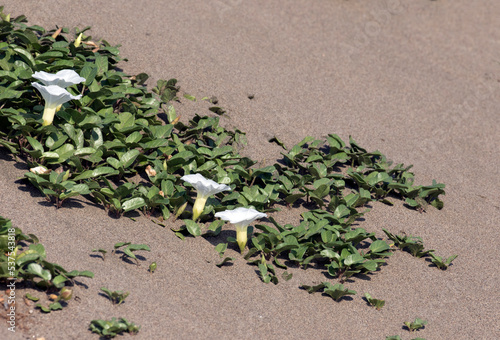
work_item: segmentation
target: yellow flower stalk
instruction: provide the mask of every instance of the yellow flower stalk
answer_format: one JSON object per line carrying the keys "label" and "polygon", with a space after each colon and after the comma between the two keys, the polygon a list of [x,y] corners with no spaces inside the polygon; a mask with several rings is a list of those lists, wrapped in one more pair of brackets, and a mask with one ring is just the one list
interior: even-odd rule
{"label": "yellow flower stalk", "polygon": [[216,213],[215,216],[231,223],[235,225],[236,229],[236,240],[242,254],[243,254],[245,248],[248,240],[247,231],[248,225],[254,221],[254,220],[263,218],[268,216],[264,213],[260,213],[256,209],[240,207],[233,210],[228,210],[221,212]]}
{"label": "yellow flower stalk", "polygon": [[207,200],[209,197],[223,191],[229,191],[232,189],[228,186],[223,184],[219,184],[211,180],[206,178],[200,174],[194,174],[190,175],[184,175],[181,179],[191,184],[197,191],[197,197],[193,206],[193,220],[195,221],[199,218],[203,211]]}
{"label": "yellow flower stalk", "polygon": [[197,193],[197,197],[193,206],[193,220],[196,221],[202,213],[204,209],[208,197],[203,195],[199,192]]}

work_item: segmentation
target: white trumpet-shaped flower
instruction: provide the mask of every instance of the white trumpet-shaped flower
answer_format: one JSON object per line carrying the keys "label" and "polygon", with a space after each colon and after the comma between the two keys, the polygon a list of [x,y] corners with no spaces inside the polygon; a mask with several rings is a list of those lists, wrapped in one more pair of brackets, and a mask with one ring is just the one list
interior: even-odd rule
{"label": "white trumpet-shaped flower", "polygon": [[257,219],[267,217],[267,214],[258,212],[257,210],[250,208],[239,207],[233,210],[228,210],[216,213],[215,216],[231,223],[235,225],[237,234],[237,242],[242,254],[247,243],[247,228],[250,223]]}
{"label": "white trumpet-shaped flower", "polygon": [[52,85],[56,85],[65,88],[72,85],[78,84],[85,81],[86,79],[79,76],[74,70],[68,69],[66,70],[61,70],[54,74],[48,73],[43,71],[35,72],[32,76],[36,79],[40,81],[47,86]]}
{"label": "white trumpet-shaped flower", "polygon": [[56,111],[58,106],[63,104],[71,100],[78,100],[82,97],[81,95],[75,96],[71,95],[68,91],[63,88],[59,86],[55,85],[44,86],[38,83],[32,83],[32,86],[36,88],[41,94],[45,101],[45,104],[43,116],[43,126],[46,126],[52,124]]}
{"label": "white trumpet-shaped flower", "polygon": [[212,180],[206,178],[200,174],[192,174],[190,175],[184,175],[181,179],[191,184],[197,191],[197,197],[193,206],[193,220],[196,221],[199,217],[203,211],[208,197],[223,191],[229,191],[232,189],[228,186],[223,184],[219,184]]}

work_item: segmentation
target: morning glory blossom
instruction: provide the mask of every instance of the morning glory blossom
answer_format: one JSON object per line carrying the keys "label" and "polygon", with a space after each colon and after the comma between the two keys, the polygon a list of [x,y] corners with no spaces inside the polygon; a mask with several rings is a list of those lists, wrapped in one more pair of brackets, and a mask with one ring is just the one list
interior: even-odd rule
{"label": "morning glory blossom", "polygon": [[81,95],[75,96],[71,95],[68,91],[61,87],[56,85],[45,86],[38,83],[32,83],[32,86],[36,88],[41,94],[45,101],[45,106],[43,116],[43,126],[46,126],[52,124],[56,111],[58,106],[63,104],[71,100],[78,100],[82,97]]}
{"label": "morning glory blossom", "polygon": [[208,197],[216,194],[223,191],[229,191],[232,189],[228,186],[223,184],[219,184],[212,180],[206,178],[200,174],[193,174],[189,175],[184,175],[181,179],[191,184],[197,191],[197,197],[193,206],[193,220],[196,221],[199,217],[203,211]]}
{"label": "morning glory blossom", "polygon": [[250,208],[239,207],[233,210],[228,210],[221,212],[216,213],[215,216],[231,223],[235,225],[237,234],[237,242],[239,246],[241,254],[243,252],[247,243],[247,228],[250,223],[257,219],[267,217],[267,214],[258,212],[257,210]]}
{"label": "morning glory blossom", "polygon": [[56,85],[65,88],[72,85],[78,84],[85,81],[86,79],[79,76],[74,70],[68,69],[66,70],[61,70],[54,74],[49,73],[42,71],[36,72],[33,74],[33,78],[37,79],[47,86],[52,85]]}

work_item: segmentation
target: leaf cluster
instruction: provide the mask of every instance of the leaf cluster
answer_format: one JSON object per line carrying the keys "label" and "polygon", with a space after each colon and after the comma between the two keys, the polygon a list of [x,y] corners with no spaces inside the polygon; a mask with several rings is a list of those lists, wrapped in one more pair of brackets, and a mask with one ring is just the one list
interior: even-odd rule
{"label": "leaf cluster", "polygon": [[123,251],[122,258],[127,257],[129,257],[133,259],[137,262],[138,260],[134,252],[139,250],[150,251],[150,247],[148,245],[144,244],[133,244],[130,242],[119,242],[114,245],[114,248],[113,252],[115,252],[119,249],[122,253]]}
{"label": "leaf cluster", "polygon": [[442,270],[446,270],[451,263],[458,255],[453,255],[447,258],[443,258],[434,254],[434,250],[424,250],[423,240],[420,237],[403,235],[396,235],[391,233],[385,229],[382,229],[389,239],[393,241],[395,246],[401,250],[409,252],[413,256],[418,258],[425,257],[431,257],[430,261],[438,268]]}
{"label": "leaf cluster", "polygon": [[[443,206],[439,196],[444,194],[444,185],[434,182],[430,186],[414,185],[414,174],[408,170],[412,168],[401,163],[394,166],[383,154],[378,151],[369,152],[350,137],[348,146],[337,134],[329,134],[326,140],[318,140],[311,137],[307,137],[288,151],[283,154],[286,167],[279,168],[281,177],[279,181],[284,185],[287,204],[291,204],[301,197],[310,200],[320,207],[327,205],[332,212],[339,204],[344,204],[350,207],[359,207],[370,201],[377,200],[392,205],[388,197],[403,198],[409,207],[422,209],[429,203],[440,210]],[[298,191],[294,189],[294,184],[298,184]]]}
{"label": "leaf cluster", "polygon": [[117,291],[112,291],[104,287],[100,288],[106,295],[113,304],[115,304],[119,305],[123,303],[130,293],[129,292]]}
{"label": "leaf cluster", "polygon": [[373,298],[369,293],[365,293],[365,297],[367,301],[369,304],[370,305],[374,307],[378,310],[380,310],[385,304],[385,300],[377,299]]}
{"label": "leaf cluster", "polygon": [[427,321],[419,318],[417,318],[412,322],[408,321],[404,322],[404,324],[408,329],[411,332],[417,331],[424,328],[427,323]]}
{"label": "leaf cluster", "polygon": [[[69,272],[59,265],[46,261],[46,252],[44,246],[38,242],[38,238],[33,234],[26,235],[18,228],[13,228],[10,220],[0,217],[0,280],[13,277],[34,282],[37,286],[45,289],[53,287],[58,288],[63,288],[68,282],[72,282],[75,277],[88,277],[93,278],[94,274],[89,271],[80,271],[74,270]],[[9,237],[14,229],[15,236],[14,244],[9,244]]]}
{"label": "leaf cluster", "polygon": [[[231,194],[207,203],[203,216],[223,208],[230,209],[236,206],[253,206],[260,211],[273,211],[276,203],[290,205],[302,200],[333,212],[340,206],[355,208],[375,199],[389,202],[386,197],[395,193],[405,199],[410,206],[420,208],[424,201],[441,209],[439,195],[444,194],[444,185],[414,186],[412,172],[401,164],[393,167],[379,151],[368,152],[351,139],[348,147],[337,135],[331,134],[325,141],[307,137],[288,151],[281,162],[261,168],[252,167],[257,163],[238,154],[238,146],[245,142],[244,133],[238,130],[230,131],[219,126],[219,117],[197,115],[186,124],[180,122],[171,102],[178,100],[179,87],[175,79],[159,80],[150,93],[144,85],[148,78],[145,73],[130,77],[115,67],[120,58],[118,46],[112,46],[104,40],[93,42],[90,36],[84,36],[83,43],[77,47],[68,29],[50,30],[24,24],[24,17],[7,22],[2,21],[1,32],[2,37],[0,70],[4,76],[0,85],[2,92],[0,99],[0,143],[14,154],[23,156],[31,167],[43,165],[56,172],[45,174],[27,173],[25,177],[59,207],[70,197],[89,195],[117,216],[139,208],[148,215],[159,209],[165,219],[192,198],[180,181],[180,175],[197,172],[220,183],[229,184],[233,190]],[[85,83],[67,88],[72,94],[82,94],[81,100],[65,104],[58,113],[53,125],[41,126],[42,99],[30,84],[34,71],[56,72],[69,67],[85,78]],[[138,174],[139,182],[130,179]]]}
{"label": "leaf cluster", "polygon": [[132,336],[138,333],[141,327],[136,325],[132,322],[130,322],[123,318],[116,319],[115,317],[110,320],[92,320],[88,329],[95,333],[106,338],[112,338],[121,333],[126,332],[130,333]]}
{"label": "leaf cluster", "polygon": [[[351,210],[339,205],[334,214],[321,210],[314,210],[301,214],[304,219],[297,227],[290,224],[283,226],[279,224],[271,217],[269,218],[276,228],[265,225],[256,225],[256,229],[261,230],[251,240],[252,246],[244,258],[249,259],[255,254],[259,254],[272,261],[280,268],[287,269],[288,267],[282,260],[301,266],[305,268],[314,261],[317,265],[325,266],[332,277],[337,277],[342,281],[355,274],[372,272],[385,262],[384,258],[392,254],[389,246],[382,240],[377,240],[374,233],[368,233],[365,229],[350,227],[354,216],[360,216],[355,209]],[[264,266],[255,260],[250,262],[262,266]]]}
{"label": "leaf cluster", "polygon": [[333,285],[329,282],[322,282],[321,284],[313,286],[303,285],[301,287],[311,294],[315,292],[320,291],[329,296],[336,301],[340,301],[344,296],[355,295],[356,291],[345,288],[343,284],[337,283]]}
{"label": "leaf cluster", "polygon": [[[362,210],[371,200],[393,205],[391,199],[403,199],[410,208],[424,210],[429,204],[441,210],[445,184],[415,185],[411,166],[394,165],[379,151],[368,152],[350,137],[347,144],[336,134],[329,134],[324,141],[308,136],[288,150],[278,138],[271,139],[284,148],[283,158],[272,165],[259,167],[256,161],[240,155],[239,148],[245,144],[245,134],[237,129],[231,131],[219,125],[219,116],[226,111],[218,107],[210,107],[211,115],[196,115],[186,123],[180,121],[173,104],[179,101],[177,79],[159,80],[150,93],[145,85],[148,76],[143,73],[133,76],[127,75],[115,66],[120,60],[118,46],[112,46],[104,40],[94,42],[90,36],[84,36],[81,46],[75,46],[74,37],[67,28],[48,31],[38,26],[26,26],[24,16],[0,23],[0,145],[26,161],[29,167],[44,166],[50,171],[45,174],[27,172],[24,177],[60,208],[68,198],[84,195],[91,198],[117,217],[138,209],[148,216],[160,212],[165,220],[172,214],[183,219],[188,212],[186,205],[193,202],[193,193],[180,179],[184,174],[198,173],[219,183],[229,185],[232,190],[228,195],[219,194],[209,198],[199,222],[184,219],[185,225],[174,232],[182,238],[186,235],[198,236],[202,234],[202,224],[211,220],[211,213],[240,206],[251,206],[260,211],[271,212],[283,207],[302,205],[307,209],[299,225],[280,225],[270,216],[273,226],[256,224],[257,232],[251,240],[249,251],[245,258],[258,267],[262,281],[277,283],[276,267],[287,269],[289,264],[299,265],[305,268],[314,264],[325,267],[329,274],[342,282],[355,274],[367,274],[378,269],[391,253],[390,247],[373,233],[352,225],[369,210]],[[63,69],[72,69],[86,79],[82,84],[70,86],[68,92],[82,95],[81,100],[64,104],[51,126],[41,126],[42,98],[30,85],[34,71],[56,72]],[[26,273],[44,278],[49,276],[34,261],[42,261],[43,248],[33,245],[33,264]],[[123,254],[136,260],[133,250],[149,250],[147,246],[122,242],[115,245],[115,250],[122,247]],[[323,283],[324,292],[336,299],[351,292],[340,286]],[[426,255],[417,240],[401,240],[403,246],[416,254]],[[223,222],[211,221],[206,234],[214,236],[220,233]],[[452,261],[433,257],[439,267]],[[216,248],[222,258],[227,245]],[[192,95],[183,95],[187,100],[197,100]],[[87,32],[85,30],[76,29],[76,34]],[[226,257],[219,266],[231,259]]]}

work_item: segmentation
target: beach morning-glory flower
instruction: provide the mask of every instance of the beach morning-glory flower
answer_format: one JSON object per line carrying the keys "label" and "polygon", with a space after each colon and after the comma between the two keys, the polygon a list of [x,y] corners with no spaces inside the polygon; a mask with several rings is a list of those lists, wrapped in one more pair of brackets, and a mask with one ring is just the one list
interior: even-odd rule
{"label": "beach morning-glory flower", "polygon": [[254,209],[250,208],[239,207],[233,210],[228,210],[216,213],[215,216],[231,223],[235,225],[237,234],[237,242],[239,246],[241,254],[244,250],[247,242],[247,226],[255,220],[263,218],[268,216],[264,213],[261,213]]}
{"label": "beach morning-glory flower", "polygon": [[86,79],[79,76],[74,70],[68,69],[66,70],[61,70],[54,74],[48,73],[43,71],[35,72],[32,76],[36,79],[40,81],[47,86],[52,85],[56,85],[65,88],[72,85],[78,84],[85,81]]}
{"label": "beach morning-glory flower", "polygon": [[38,83],[32,83],[32,86],[36,88],[41,94],[45,101],[45,105],[43,115],[43,126],[46,126],[52,124],[56,111],[58,106],[63,104],[71,100],[78,100],[82,97],[81,95],[75,96],[71,95],[68,91],[61,87],[56,85],[45,86]]}
{"label": "beach morning-glory flower", "polygon": [[196,221],[199,217],[203,211],[208,197],[216,194],[223,191],[229,191],[232,189],[228,186],[223,184],[219,184],[212,180],[206,178],[200,174],[193,174],[189,175],[184,175],[181,179],[191,184],[197,191],[197,197],[193,206],[193,220]]}

